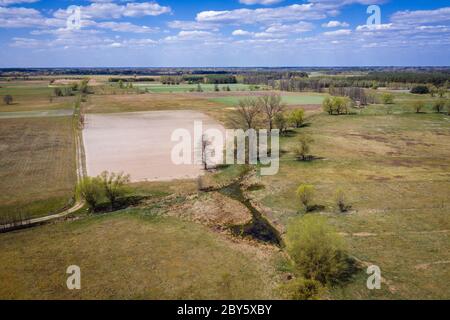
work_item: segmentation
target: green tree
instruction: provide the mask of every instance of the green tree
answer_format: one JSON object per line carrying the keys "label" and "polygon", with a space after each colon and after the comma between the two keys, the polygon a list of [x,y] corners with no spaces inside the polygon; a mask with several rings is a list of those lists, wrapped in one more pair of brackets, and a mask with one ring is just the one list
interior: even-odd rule
{"label": "green tree", "polygon": [[77,184],[76,191],[77,195],[85,201],[89,208],[91,212],[95,212],[96,209],[103,195],[103,191],[101,183],[99,178],[85,177]]}
{"label": "green tree", "polygon": [[309,211],[310,205],[312,202],[315,190],[314,186],[302,184],[298,188],[296,193],[304,207],[306,211]]}
{"label": "green tree", "polygon": [[415,102],[414,102],[413,106],[416,113],[420,113],[423,109],[425,107],[425,103],[422,101],[417,101]]}
{"label": "green tree", "polygon": [[9,95],[5,95],[3,98],[4,103],[7,105],[11,105],[13,101],[13,97],[12,96],[8,94]]}
{"label": "green tree", "polygon": [[220,90],[219,86],[217,85],[219,84],[215,84],[214,86],[214,90],[215,92],[219,92]]}
{"label": "green tree", "polygon": [[450,100],[447,100],[446,102],[447,114],[450,115]]}
{"label": "green tree", "polygon": [[202,87],[200,83],[198,83],[197,88],[197,92],[203,92],[203,91]]}
{"label": "green tree", "polygon": [[274,118],[274,123],[277,129],[278,128],[280,130],[280,134],[284,134],[287,130],[288,121],[287,120],[284,114],[285,113],[277,113]]}
{"label": "green tree", "polygon": [[297,109],[289,113],[288,120],[289,124],[296,128],[298,128],[303,124],[304,120],[304,116],[305,112],[304,109]]}
{"label": "green tree", "polygon": [[119,80],[118,84],[120,89],[123,89],[124,88],[124,84],[123,80]]}
{"label": "green tree", "polygon": [[343,239],[327,221],[325,217],[314,215],[306,215],[293,219],[288,226],[286,237],[286,247],[289,254],[295,263],[295,267],[298,273],[307,279],[317,280],[323,284],[331,284],[339,282],[339,281],[348,269],[346,244]]}
{"label": "green tree", "polygon": [[63,92],[62,92],[61,88],[57,87],[55,88],[54,89],[54,94],[56,97],[60,97],[63,96]]}
{"label": "green tree", "polygon": [[308,158],[311,146],[312,141],[314,140],[312,138],[306,135],[301,135],[299,138],[298,142],[298,146],[294,147],[294,152],[297,159],[302,161],[306,161]]}
{"label": "green tree", "polygon": [[106,197],[109,201],[110,205],[110,209],[113,210],[114,206],[116,203],[117,199],[124,195],[127,191],[126,186],[130,181],[130,176],[126,175],[122,172],[118,174],[114,173],[110,173],[107,171],[103,171],[99,177],[102,186]]}
{"label": "green tree", "polygon": [[429,88],[429,92],[431,96],[432,97],[433,97],[437,94],[438,90],[436,86],[434,85],[429,85],[428,88]]}
{"label": "green tree", "polygon": [[436,101],[433,106],[434,110],[438,113],[441,113],[443,110],[446,104],[446,101],[442,99],[441,99],[437,101]]}
{"label": "green tree", "polygon": [[437,93],[439,97],[440,99],[441,97],[441,99],[445,97],[447,93],[447,89],[444,87],[440,87],[437,91]]}
{"label": "green tree", "polygon": [[381,97],[382,103],[387,105],[389,104],[393,104],[394,102],[394,95],[390,93],[383,93]]}
{"label": "green tree", "polygon": [[330,115],[334,114],[333,113],[333,102],[331,98],[330,97],[326,97],[328,98],[325,98],[322,104],[323,111],[327,112]]}

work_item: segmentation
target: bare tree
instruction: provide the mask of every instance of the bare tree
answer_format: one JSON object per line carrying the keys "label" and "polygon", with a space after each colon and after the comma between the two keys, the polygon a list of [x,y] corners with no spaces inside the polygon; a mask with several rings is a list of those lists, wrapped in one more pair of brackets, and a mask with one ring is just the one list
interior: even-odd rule
{"label": "bare tree", "polygon": [[208,170],[208,166],[209,156],[210,150],[209,149],[212,143],[208,138],[207,135],[203,134],[202,137],[201,145],[202,149],[202,164],[204,168],[204,170]]}
{"label": "bare tree", "polygon": [[259,98],[259,102],[261,106],[262,111],[265,113],[267,122],[268,123],[268,127],[270,131],[273,129],[273,125],[274,119],[277,114],[282,112],[284,109],[284,104],[282,103],[282,99],[280,95],[273,94],[271,95],[266,95],[262,97]]}
{"label": "bare tree", "polygon": [[260,107],[257,99],[248,98],[239,101],[237,108],[238,120],[240,126],[245,126],[245,129],[255,129],[258,115],[260,111]]}

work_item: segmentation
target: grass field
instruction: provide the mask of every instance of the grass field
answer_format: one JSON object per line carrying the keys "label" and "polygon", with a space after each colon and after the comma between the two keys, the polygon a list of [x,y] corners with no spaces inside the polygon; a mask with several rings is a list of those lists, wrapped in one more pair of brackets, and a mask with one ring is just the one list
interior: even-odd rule
{"label": "grass field", "polygon": [[[0,82],[0,96],[2,99],[0,102],[0,113],[5,112],[37,111],[68,109],[72,108],[73,98],[71,97],[59,97],[49,98],[52,96],[54,88],[49,87],[48,81],[19,81],[15,82]],[[10,95],[13,97],[13,102],[10,106],[3,103],[3,96]]]}
{"label": "grass field", "polygon": [[[308,126],[296,131],[309,134],[314,140],[311,153],[319,159],[305,163],[297,162],[289,151],[296,141],[295,135],[282,139],[281,148],[287,152],[283,156],[279,175],[261,178],[266,189],[254,192],[254,196],[268,208],[273,221],[285,226],[290,218],[297,215],[301,206],[294,193],[299,184],[312,184],[316,187],[315,203],[324,207],[321,213],[327,215],[342,233],[346,234],[354,255],[360,259],[380,266],[384,276],[390,281],[391,291],[371,292],[365,288],[365,279],[357,282],[345,289],[334,292],[337,298],[448,298],[447,282],[441,279],[449,279],[450,207],[449,191],[450,187],[450,143],[447,139],[450,135],[450,118],[444,115],[430,114],[413,114],[370,116],[328,116],[322,114],[311,118]],[[334,202],[334,193],[339,188],[343,189],[353,209],[349,214],[338,214]]]}
{"label": "grass field", "polygon": [[[0,234],[0,283],[0,299],[216,299],[272,299],[277,297],[274,289],[277,284],[277,276],[272,266],[277,256],[276,252],[233,242],[197,224],[186,222],[173,218],[158,217],[145,210],[132,210],[107,216],[93,217],[81,221],[64,223],[16,233]],[[68,291],[66,285],[67,276],[65,272],[68,266],[73,264],[81,266],[82,290]]]}
{"label": "grass field", "polygon": [[75,149],[73,140],[72,117],[65,117],[41,118],[0,119],[0,178],[2,182],[0,186],[0,218],[13,215],[22,214],[29,216],[40,216],[56,211],[68,205],[73,195],[74,185],[76,180],[75,171]]}
{"label": "grass field", "polygon": [[[343,286],[332,288],[326,298],[339,299],[449,299],[450,257],[448,246],[450,239],[450,141],[450,116],[432,112],[433,97],[396,93],[393,105],[372,105],[362,109],[352,109],[352,115],[330,116],[306,106],[320,104],[325,95],[310,93],[284,93],[284,102],[292,106],[303,105],[307,112],[307,122],[302,128],[293,130],[281,138],[282,155],[279,175],[255,178],[259,186],[249,193],[282,233],[292,217],[303,213],[295,192],[299,184],[315,185],[314,203],[324,207],[312,213],[324,215],[348,241],[351,254],[365,263],[378,265],[386,281],[380,291],[367,290],[364,270]],[[194,299],[264,299],[279,298],[276,289],[285,274],[280,270],[281,252],[277,248],[240,240],[204,226],[186,213],[184,205],[192,205],[189,211],[195,218],[196,202],[200,209],[214,208],[214,198],[197,196],[197,180],[133,184],[133,195],[151,196],[151,200],[135,208],[100,216],[76,216],[81,219],[0,235],[0,298],[87,299],[99,298]],[[12,93],[17,103],[10,106],[0,105],[0,217],[25,212],[37,216],[58,210],[70,202],[75,182],[75,160],[71,117],[29,117],[45,115],[48,109],[59,116],[72,106],[71,98],[48,99],[47,81],[1,83],[0,94]],[[250,92],[214,92],[192,93],[185,87],[151,85],[157,90],[147,94],[111,92],[111,86],[98,87],[83,106],[86,113],[105,113],[172,110],[193,110],[205,113],[226,124],[232,106]],[[243,173],[243,167],[231,166],[201,180],[206,185],[222,185],[230,182]],[[308,162],[297,162],[292,151],[302,133],[313,137],[311,153],[316,159]],[[82,267],[82,291],[73,293],[65,289],[66,268],[74,263]],[[338,188],[344,190],[347,202],[353,207],[347,214],[338,213],[333,196]],[[417,100],[426,101],[426,107],[421,114],[415,114],[411,103]],[[179,90],[170,93],[167,88]],[[257,96],[265,92],[252,92]]]}
{"label": "grass field", "polygon": [[[313,94],[282,94],[282,100],[284,104],[291,105],[307,105],[322,104],[323,100],[325,99],[325,95]],[[228,97],[221,97],[209,99],[212,101],[228,105],[233,106],[237,105],[242,98],[244,97],[240,96],[239,97],[233,96]]]}

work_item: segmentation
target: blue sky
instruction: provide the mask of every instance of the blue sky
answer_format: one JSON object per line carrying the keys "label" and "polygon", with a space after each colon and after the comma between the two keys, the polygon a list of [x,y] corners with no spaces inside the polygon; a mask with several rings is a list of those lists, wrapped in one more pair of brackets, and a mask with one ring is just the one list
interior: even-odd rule
{"label": "blue sky", "polygon": [[[125,66],[136,67],[169,66],[178,67],[199,66],[372,66],[385,65],[406,66],[410,65],[433,66],[450,65],[450,2],[442,0],[425,1],[413,0],[227,0],[162,0],[152,1],[132,0],[0,0],[0,67],[78,67]],[[67,21],[72,11],[67,9],[72,6],[79,6],[81,15],[81,24],[79,28],[67,27]],[[381,24],[368,24],[368,5],[378,5],[381,10]]]}

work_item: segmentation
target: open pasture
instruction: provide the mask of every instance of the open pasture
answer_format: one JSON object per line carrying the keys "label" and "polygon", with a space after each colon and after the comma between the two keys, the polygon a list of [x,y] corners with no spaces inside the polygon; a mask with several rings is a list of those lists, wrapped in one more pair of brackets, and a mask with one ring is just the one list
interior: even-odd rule
{"label": "open pasture", "polygon": [[[310,93],[306,94],[301,93],[297,94],[282,93],[282,102],[288,105],[321,105],[326,96],[327,95],[314,94]],[[245,96],[228,96],[224,97],[210,98],[210,100],[216,102],[228,105],[233,106],[237,105],[241,99],[245,98]]]}
{"label": "open pasture", "polygon": [[[0,98],[2,99],[0,102],[0,113],[5,112],[39,111],[51,110],[68,109],[72,108],[73,100],[71,97],[52,97],[54,88],[50,87],[48,81],[12,81],[10,82],[0,82]],[[3,99],[4,95],[11,95],[13,99],[12,104],[8,105],[4,104]]]}
{"label": "open pasture", "polygon": [[[200,225],[172,218],[155,216],[149,209],[133,209],[122,213],[93,217],[79,221],[75,221],[7,234],[0,234],[0,299],[7,299],[270,299],[277,298],[275,289],[278,279],[273,264],[279,253],[270,249],[232,241]],[[66,282],[66,270],[68,265],[79,265],[82,271],[82,290],[67,291]]]}
{"label": "open pasture", "polygon": [[[309,118],[307,127],[297,130],[288,137],[282,138],[281,146],[283,153],[279,175],[262,177],[261,182],[265,185],[265,189],[252,193],[254,197],[266,207],[270,219],[279,225],[286,226],[290,218],[299,214],[302,207],[294,192],[301,183],[315,186],[314,203],[324,207],[313,214],[325,214],[347,238],[351,247],[351,253],[361,260],[380,266],[384,276],[390,283],[387,291],[371,292],[365,288],[365,278],[357,281],[346,289],[341,289],[334,292],[336,298],[448,298],[448,287],[445,279],[449,279],[450,207],[450,161],[450,141],[450,119],[447,115],[429,114],[411,114],[368,116],[330,116],[323,114]],[[310,152],[317,159],[309,162],[297,162],[291,150],[296,144],[296,136],[301,133],[308,134],[314,141]],[[353,208],[347,213],[339,213],[333,197],[338,189],[344,190],[346,200]]]}

